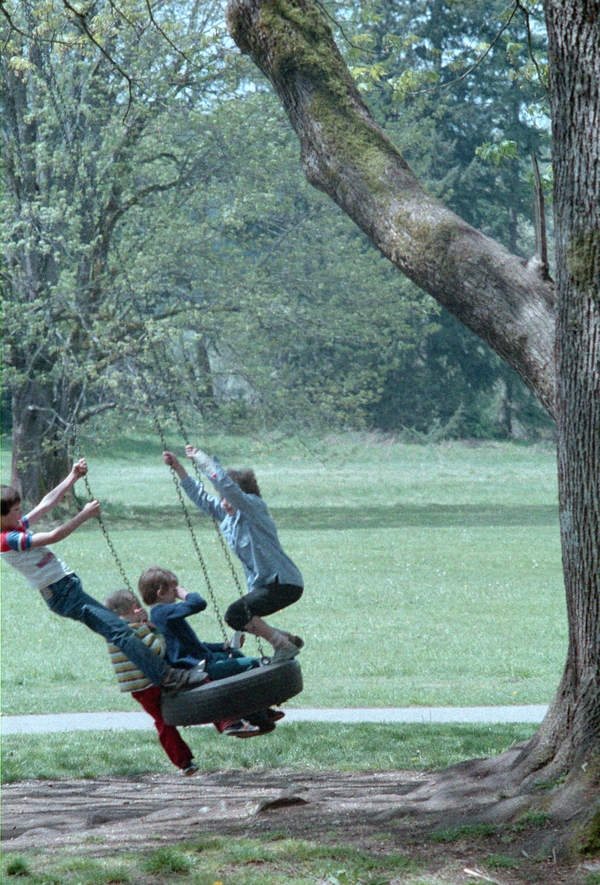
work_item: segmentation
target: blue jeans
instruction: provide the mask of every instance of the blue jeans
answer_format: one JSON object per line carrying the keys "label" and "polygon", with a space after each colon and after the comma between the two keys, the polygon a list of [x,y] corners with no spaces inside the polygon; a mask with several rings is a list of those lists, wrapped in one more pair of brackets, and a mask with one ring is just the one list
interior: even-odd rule
{"label": "blue jeans", "polygon": [[133,632],[127,623],[96,600],[83,591],[80,579],[73,573],[44,588],[42,594],[49,608],[56,614],[81,622],[119,648],[134,665],[139,669],[156,685],[161,685],[169,667],[164,660],[148,648]]}
{"label": "blue jeans", "polygon": [[254,668],[259,666],[259,659],[246,657],[237,650],[232,650],[227,652],[213,652],[210,660],[205,664],[205,670],[211,680],[217,680],[240,674]]}

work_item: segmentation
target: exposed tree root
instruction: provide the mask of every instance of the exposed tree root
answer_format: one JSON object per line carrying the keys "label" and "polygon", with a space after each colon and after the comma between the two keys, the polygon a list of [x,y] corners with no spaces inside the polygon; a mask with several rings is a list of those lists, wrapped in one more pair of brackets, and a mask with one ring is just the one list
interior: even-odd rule
{"label": "exposed tree root", "polygon": [[570,857],[581,851],[593,853],[600,851],[600,781],[598,759],[592,759],[564,775],[553,758],[542,767],[535,767],[536,738],[528,742],[517,745],[497,757],[468,761],[429,776],[425,783],[418,785],[404,796],[395,810],[387,813],[387,818],[407,814],[430,814],[436,817],[442,815],[447,825],[483,823],[499,826],[505,825],[524,826],[531,822],[548,825],[548,831],[541,827],[534,840],[536,854],[552,853]]}

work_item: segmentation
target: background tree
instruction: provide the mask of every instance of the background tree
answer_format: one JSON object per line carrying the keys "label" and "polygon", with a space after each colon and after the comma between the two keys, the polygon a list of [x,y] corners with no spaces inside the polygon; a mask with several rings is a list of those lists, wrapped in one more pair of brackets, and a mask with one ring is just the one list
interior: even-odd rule
{"label": "background tree", "polygon": [[[65,473],[68,455],[65,428],[115,404],[101,372],[121,356],[128,323],[140,324],[129,304],[120,302],[112,280],[116,266],[108,264],[117,230],[124,217],[159,193],[174,190],[185,193],[198,178],[204,159],[200,145],[182,136],[181,121],[187,126],[193,113],[200,114],[198,94],[205,103],[218,93],[217,82],[229,77],[218,48],[219,4],[164,4],[154,8],[154,22],[149,22],[147,5],[133,0],[120,6],[100,0],[81,13],[58,14],[53,4],[24,2],[3,5],[2,125],[5,184],[2,200],[2,233],[5,246],[4,301],[5,382],[12,388],[13,455],[12,480],[28,501],[36,500]],[[157,23],[164,14],[178,23],[168,27],[178,43],[177,49]]]}
{"label": "background tree", "polygon": [[[483,232],[497,239],[513,252],[527,258],[533,251],[531,154],[548,158],[550,131],[545,83],[546,43],[541,6],[531,5],[526,18],[503,3],[472,2],[455,4],[437,0],[404,3],[376,0],[361,4],[340,5],[346,39],[339,45],[373,114],[416,173],[426,189]],[[437,310],[435,331],[424,339],[421,347],[406,354],[386,384],[382,401],[374,406],[370,419],[379,427],[413,426],[422,432],[464,436],[529,436],[552,426],[515,373],[473,334],[458,324],[447,310]]]}
{"label": "background tree", "polygon": [[[395,265],[495,349],[515,370],[557,420],[561,535],[569,627],[569,648],[563,679],[543,724],[532,741],[496,759],[473,764],[467,793],[481,795],[476,813],[509,819],[529,807],[542,806],[554,822],[577,828],[579,841],[595,847],[600,819],[600,471],[600,179],[600,129],[591,122],[600,119],[600,19],[584,0],[548,0],[544,5],[549,42],[549,74],[555,180],[557,292],[537,262],[528,263],[476,230],[427,193],[365,106],[335,44],[323,12],[310,0],[229,0],[228,18],[233,38],[271,80],[300,139],[302,166],[310,182],[333,198]],[[452,772],[447,781],[452,804],[460,801]],[[542,782],[551,789],[541,800],[538,785]]]}
{"label": "background tree", "polygon": [[[297,177],[293,143],[260,77],[231,60],[220,39],[220,8],[208,4],[158,5],[152,22],[144,5],[117,6],[101,2],[65,20],[49,15],[47,4],[3,4],[10,50],[4,59],[6,172],[4,196],[6,335],[5,380],[14,393],[14,480],[33,499],[65,470],[70,427],[116,406],[128,413],[147,396],[143,381],[152,378],[152,396],[167,405],[175,390],[199,414],[241,427],[240,421],[319,425],[335,419],[349,427],[369,426],[391,431],[409,427],[432,437],[518,435],[540,423],[540,411],[512,371],[408,280],[395,277],[361,233]],[[461,142],[461,70],[473,62],[475,38],[480,39],[480,2],[448,16],[448,37],[444,36],[440,3],[351,6],[349,59],[364,65],[355,71],[386,126],[415,162],[430,189],[450,202],[464,191],[454,185],[466,179],[478,195],[468,204],[488,228],[504,215],[492,200],[504,167],[485,166],[473,153],[492,124],[502,145],[510,132],[499,125],[498,71],[507,51],[472,100],[482,111]],[[155,370],[152,346],[140,348],[150,332],[165,343],[171,381],[165,388]],[[422,89],[433,77],[443,81],[443,104],[432,99]],[[525,67],[522,44],[511,41],[514,71]],[[395,40],[390,28],[407,27],[411,39]],[[372,45],[368,58],[353,47],[367,38]],[[366,300],[379,315],[376,324],[367,322]],[[27,109],[30,130],[15,111]],[[29,177],[18,171],[18,163],[28,163]],[[521,173],[520,192],[530,191]],[[7,307],[16,298],[22,310]],[[176,9],[178,25],[168,25]]]}
{"label": "background tree", "polygon": [[[422,293],[407,288],[366,239],[338,210],[308,187],[298,174],[295,145],[287,128],[282,131],[281,112],[263,90],[240,97],[219,109],[212,119],[214,130],[226,135],[228,171],[196,195],[189,242],[184,240],[171,259],[189,270],[206,296],[202,332],[214,365],[213,379],[223,406],[221,420],[239,411],[248,427],[253,411],[264,426],[330,426],[332,420],[355,427],[364,425],[368,405],[379,397],[387,375],[397,362],[398,354],[414,345],[427,311]],[[193,250],[188,247],[196,236],[199,221],[213,249]],[[373,310],[378,313],[376,327],[372,323]],[[367,320],[366,299],[372,307]]]}

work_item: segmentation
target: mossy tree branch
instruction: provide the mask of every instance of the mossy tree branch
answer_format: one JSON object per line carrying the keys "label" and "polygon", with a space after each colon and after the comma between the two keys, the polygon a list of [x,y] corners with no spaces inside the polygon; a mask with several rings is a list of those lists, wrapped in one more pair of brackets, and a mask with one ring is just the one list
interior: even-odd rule
{"label": "mossy tree branch", "polygon": [[528,264],[466,223],[425,191],[397,149],[382,131],[362,101],[323,14],[313,0],[229,0],[227,21],[237,46],[252,59],[274,85],[300,141],[302,166],[309,182],[329,195],[405,275],[430,294],[512,365],[550,413],[554,414],[555,365],[554,356],[554,299],[552,285],[533,262]]}

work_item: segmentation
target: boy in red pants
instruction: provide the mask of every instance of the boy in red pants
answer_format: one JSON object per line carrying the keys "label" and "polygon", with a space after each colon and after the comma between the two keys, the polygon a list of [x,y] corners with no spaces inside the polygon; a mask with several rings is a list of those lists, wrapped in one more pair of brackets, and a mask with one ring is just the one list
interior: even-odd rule
{"label": "boy in red pants", "polygon": [[[198,766],[194,763],[192,750],[183,739],[175,726],[167,725],[163,718],[161,708],[161,689],[155,685],[133,664],[117,646],[109,643],[109,652],[121,691],[131,693],[133,697],[153,719],[158,734],[159,740],[171,762],[180,769],[183,775],[190,776],[199,771]],[[103,604],[110,610],[129,623],[136,636],[152,651],[161,657],[165,655],[165,640],[148,621],[148,614],[132,591],[123,589],[112,593]]]}

